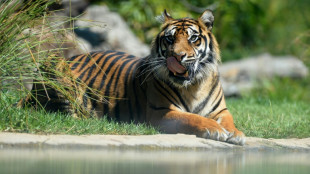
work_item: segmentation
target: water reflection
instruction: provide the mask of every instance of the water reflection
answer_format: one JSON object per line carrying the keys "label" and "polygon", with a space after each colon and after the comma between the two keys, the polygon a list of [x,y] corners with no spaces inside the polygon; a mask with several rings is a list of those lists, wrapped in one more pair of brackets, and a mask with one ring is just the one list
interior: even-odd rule
{"label": "water reflection", "polygon": [[169,173],[174,174],[179,173],[194,174],[204,174],[208,173],[212,174],[235,173],[241,174],[246,173],[256,174],[261,173],[276,173],[287,174],[291,173],[306,174],[310,174],[310,152],[286,152],[282,151],[272,152],[273,151],[265,152],[229,151],[141,151],[133,150],[69,150],[65,149],[61,150],[57,149],[41,150],[24,150],[18,149],[2,150],[0,152],[0,173],[23,173],[28,174],[69,173],[79,174],[86,173],[99,173],[110,174],[108,173],[125,174],[156,174]]}

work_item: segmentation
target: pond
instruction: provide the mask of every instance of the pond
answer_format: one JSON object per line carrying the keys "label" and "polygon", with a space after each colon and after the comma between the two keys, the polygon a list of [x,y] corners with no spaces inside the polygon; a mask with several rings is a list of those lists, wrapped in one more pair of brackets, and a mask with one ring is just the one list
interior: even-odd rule
{"label": "pond", "polygon": [[230,174],[234,173],[239,174],[267,174],[271,173],[292,174],[310,174],[310,152],[299,152],[279,150],[275,151],[248,151],[238,150],[230,151],[226,150],[202,151],[180,150],[168,151],[164,150],[160,151],[134,150],[107,150],[93,149],[89,150],[85,149],[35,149],[2,149],[0,152],[0,173],[7,174],[15,173],[32,174],[67,173],[72,173],[76,174],[83,173],[99,173],[108,174],[112,173],[119,174],[159,174],[168,173],[175,174],[179,173],[190,174],[204,174],[208,173],[213,174],[221,174],[225,173]]}

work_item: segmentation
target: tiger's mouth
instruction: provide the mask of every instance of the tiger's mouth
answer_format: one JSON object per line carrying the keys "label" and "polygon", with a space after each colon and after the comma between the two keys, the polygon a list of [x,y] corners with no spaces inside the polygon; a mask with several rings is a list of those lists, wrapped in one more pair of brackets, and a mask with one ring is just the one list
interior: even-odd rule
{"label": "tiger's mouth", "polygon": [[187,69],[182,65],[180,63],[176,58],[172,56],[173,57],[168,57],[166,60],[168,70],[172,73],[170,74],[172,74],[177,77],[182,77],[186,79],[190,77],[189,76]]}

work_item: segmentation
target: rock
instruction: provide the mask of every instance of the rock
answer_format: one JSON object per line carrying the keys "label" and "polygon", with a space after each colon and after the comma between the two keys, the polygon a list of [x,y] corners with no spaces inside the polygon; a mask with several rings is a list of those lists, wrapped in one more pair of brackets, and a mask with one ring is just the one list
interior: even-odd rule
{"label": "rock", "polygon": [[305,78],[308,74],[308,70],[306,66],[298,58],[291,56],[271,56],[268,52],[254,57],[251,57],[240,60],[233,61],[222,64],[219,68],[221,75],[221,79],[224,90],[226,96],[239,96],[241,91],[252,89],[256,84],[265,79],[270,79],[274,77],[287,77],[296,79],[297,78]]}
{"label": "rock", "polygon": [[133,55],[142,57],[147,56],[150,52],[149,47],[144,44],[132,33],[127,25],[123,19],[116,13],[112,12],[105,6],[90,6],[84,15],[80,17],[81,19],[76,22],[76,26],[78,27],[75,31],[77,35],[90,43],[92,47],[90,51],[95,51],[111,49],[116,50],[123,51]]}
{"label": "rock", "polygon": [[87,148],[106,149],[110,148],[117,149],[130,149],[167,150],[206,150],[210,149],[245,150],[275,150],[279,149],[294,150],[310,150],[310,138],[300,139],[265,139],[261,138],[247,137],[246,145],[242,146],[230,144],[224,142],[216,141],[208,139],[198,138],[194,135],[174,134],[143,135],[136,136],[128,135],[50,135],[40,135],[21,133],[8,133],[2,132],[0,135],[0,149],[13,147],[18,148],[57,148],[62,149]]}

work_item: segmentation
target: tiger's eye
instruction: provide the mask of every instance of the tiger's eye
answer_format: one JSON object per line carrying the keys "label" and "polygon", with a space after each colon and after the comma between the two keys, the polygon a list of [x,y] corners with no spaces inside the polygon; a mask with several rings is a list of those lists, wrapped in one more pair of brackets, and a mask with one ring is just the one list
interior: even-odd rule
{"label": "tiger's eye", "polygon": [[196,42],[198,39],[199,38],[198,35],[192,35],[189,40],[189,41],[194,42]]}

